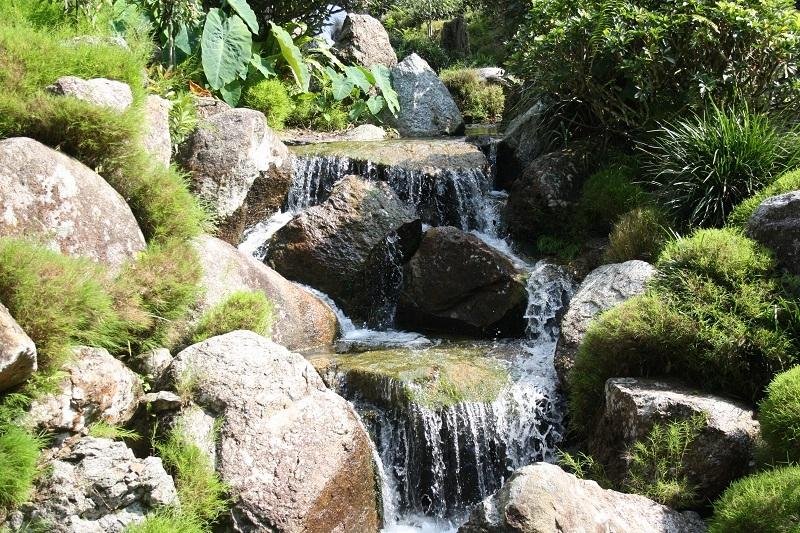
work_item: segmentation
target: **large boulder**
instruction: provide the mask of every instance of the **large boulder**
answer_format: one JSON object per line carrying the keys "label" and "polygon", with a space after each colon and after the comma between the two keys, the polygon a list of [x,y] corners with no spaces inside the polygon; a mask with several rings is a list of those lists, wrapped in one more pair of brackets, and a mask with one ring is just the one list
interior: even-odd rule
{"label": "large boulder", "polygon": [[641,260],[632,260],[624,263],[603,265],[588,274],[571,300],[567,311],[562,319],[559,337],[555,355],[555,366],[561,382],[566,384],[566,376],[573,366],[576,354],[592,320],[600,313],[613,307],[636,295],[643,293],[647,283],[656,272],[653,266]]}
{"label": "large boulder", "polygon": [[393,86],[398,95],[400,109],[397,116],[387,115],[387,119],[403,136],[414,137],[423,137],[456,134],[463,130],[464,123],[463,118],[449,91],[426,61],[416,54],[412,54],[394,67],[391,74]]}
{"label": "large boulder", "polygon": [[583,184],[590,173],[594,162],[594,156],[590,147],[581,143],[576,143],[568,148],[544,155],[534,160],[514,182],[511,187],[507,211],[509,229],[520,238],[535,241],[538,236],[562,230],[564,222],[570,218],[572,209],[579,197]]}
{"label": "large boulder", "polygon": [[209,206],[218,221],[218,235],[232,244],[239,245],[244,229],[264,219],[281,207],[291,184],[291,165],[287,148],[268,126],[265,116],[260,112],[248,109],[232,109],[214,114],[201,122],[199,127],[182,146],[179,155],[182,166],[190,173],[190,188]]}
{"label": "large boulder", "polygon": [[279,272],[289,278],[322,290],[339,303],[350,316],[378,323],[387,317],[376,310],[392,303],[391,298],[399,288],[400,266],[416,251],[421,235],[421,224],[419,218],[399,200],[389,185],[383,182],[366,181],[357,176],[348,176],[336,185],[327,201],[306,210],[275,233],[269,247],[268,262]]}
{"label": "large boulder", "polygon": [[509,187],[535,159],[544,154],[546,147],[545,136],[541,130],[546,112],[550,104],[545,100],[537,100],[528,110],[513,119],[506,128],[504,138],[497,144],[497,179],[504,187]]}
{"label": "large boulder", "polygon": [[592,455],[606,466],[606,474],[614,481],[621,482],[627,472],[631,448],[634,442],[645,439],[655,424],[664,424],[671,421],[686,420],[696,416],[705,418],[698,435],[689,445],[684,455],[684,467],[690,483],[695,486],[699,497],[711,501],[717,498],[732,481],[748,473],[754,465],[753,456],[759,434],[759,426],[750,407],[728,399],[704,393],[678,384],[645,379],[615,378],[606,382],[605,409],[602,421],[591,444]]}
{"label": "large boulder", "polygon": [[73,358],[63,369],[65,375],[58,386],[58,391],[44,395],[33,402],[28,417],[31,424],[46,431],[57,433],[69,432],[78,433],[94,421],[102,421],[114,425],[122,425],[131,419],[135,413],[143,394],[141,380],[137,375],[103,349],[97,348],[79,347],[74,349]]}
{"label": "large boulder", "polygon": [[239,331],[212,338],[177,354],[172,370],[175,380],[189,373],[193,378],[193,400],[220,421],[216,465],[221,477],[230,487],[233,495],[232,526],[236,532],[274,531],[332,531],[375,532],[379,526],[376,474],[369,438],[351,405],[326,387],[316,371],[303,357],[251,332]]}
{"label": "large boulder", "polygon": [[9,313],[8,309],[0,303],[0,392],[20,384],[29,378],[37,368],[37,352],[35,344]]}
{"label": "large boulder", "polygon": [[759,206],[748,221],[747,228],[748,235],[774,251],[777,259],[783,267],[793,274],[800,275],[800,191],[794,191],[766,199]]}
{"label": "large boulder", "polygon": [[119,112],[125,112],[133,103],[133,96],[130,86],[122,82],[101,78],[85,80],[74,76],[63,76],[47,87],[48,91],[57,95],[73,97],[101,107],[106,107]]}
{"label": "large boulder", "polygon": [[149,512],[178,503],[177,494],[173,480],[164,469],[161,459],[156,457],[136,458],[133,453],[124,443],[100,438],[85,437],[66,448],[52,452],[48,474],[41,477],[40,485],[36,489],[32,501],[23,507],[23,513],[28,520],[44,522],[51,533],[124,533],[128,526],[142,521]]}
{"label": "large boulder", "polygon": [[146,244],[135,218],[125,200],[103,178],[81,163],[34,140],[27,138],[10,138],[0,141],[0,196],[2,203],[0,210],[0,236],[32,236],[44,241],[53,249],[69,255],[85,256],[116,268],[144,249]]}
{"label": "large boulder", "polygon": [[333,49],[344,63],[362,65],[370,69],[375,65],[382,65],[389,68],[394,67],[398,63],[396,54],[390,42],[388,34],[380,21],[369,15],[351,13],[346,16],[341,29],[336,35],[336,42]]}
{"label": "large boulder", "polygon": [[405,267],[403,288],[398,309],[398,323],[415,330],[424,329],[459,330],[495,335],[498,331],[508,334],[521,333],[524,329],[527,296],[524,277],[507,257],[489,246],[477,237],[453,227],[436,227],[426,231],[418,249]]}
{"label": "large boulder", "polygon": [[273,340],[293,350],[299,350],[333,344],[338,330],[337,318],[332,309],[304,288],[288,280],[267,266],[219,239],[203,235],[195,240],[194,244],[203,269],[202,285],[203,293],[194,312],[195,320],[205,311],[223,302],[232,294],[239,291],[262,291],[274,305],[274,318],[271,335]]}
{"label": "large boulder", "polygon": [[629,533],[700,533],[706,530],[703,520],[695,513],[679,513],[642,496],[605,490],[594,481],[582,480],[554,465],[546,463],[536,463],[517,470],[499,491],[476,506],[468,522],[459,529],[459,533],[577,533],[600,532]]}
{"label": "large boulder", "polygon": [[169,165],[172,153],[172,147],[170,133],[169,117],[170,111],[172,105],[170,101],[155,95],[148,95],[145,104],[145,127],[143,139],[143,143],[144,147],[153,158],[165,166]]}

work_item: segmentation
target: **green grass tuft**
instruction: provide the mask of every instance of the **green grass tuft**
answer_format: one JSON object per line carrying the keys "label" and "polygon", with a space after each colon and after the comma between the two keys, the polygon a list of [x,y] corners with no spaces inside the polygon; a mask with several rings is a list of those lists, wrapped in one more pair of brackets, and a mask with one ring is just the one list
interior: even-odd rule
{"label": "green grass tuft", "polygon": [[795,170],[784,174],[772,183],[757,193],[736,206],[728,218],[727,224],[732,227],[744,229],[749,219],[761,203],[768,198],[774,196],[798,190],[800,190],[800,170]]}
{"label": "green grass tuft", "polygon": [[223,302],[204,313],[191,336],[191,342],[195,344],[215,336],[238,330],[249,330],[264,336],[268,336],[274,319],[274,305],[262,292],[250,291],[241,291],[232,294]]}
{"label": "green grass tuft", "polygon": [[98,438],[104,438],[114,440],[120,440],[137,441],[141,439],[141,435],[136,432],[117,425],[110,424],[104,421],[98,421],[93,423],[88,427],[89,435]]}
{"label": "green grass tuft", "polygon": [[666,242],[671,236],[663,215],[658,209],[649,206],[634,209],[622,215],[615,223],[609,237],[609,244],[605,254],[605,261],[612,263],[619,263],[635,259],[651,262],[655,261],[661,252]]}
{"label": "green grass tuft", "polygon": [[149,515],[142,522],[128,526],[125,530],[126,533],[207,533],[208,530],[194,517],[179,510],[178,509],[163,509]]}
{"label": "green grass tuft", "polygon": [[294,104],[285,85],[281,80],[273,78],[259,81],[246,89],[243,96],[245,106],[262,112],[267,118],[268,123],[271,128],[277,130],[284,129],[287,118],[291,115],[294,109]]}
{"label": "green grass tuft", "polygon": [[580,223],[587,233],[603,236],[607,235],[619,218],[628,211],[643,204],[647,198],[644,190],[633,182],[637,175],[637,169],[632,165],[611,165],[610,166],[590,176],[583,186],[582,192],[576,208]]}
{"label": "green grass tuft", "polygon": [[30,496],[38,470],[37,463],[42,445],[42,440],[18,426],[3,424],[0,428],[0,508],[10,508],[25,502]]}
{"label": "green grass tuft", "polygon": [[796,462],[800,461],[800,365],[778,375],[769,385],[766,396],[759,406],[759,420],[761,424],[762,435],[772,454],[778,459]]}

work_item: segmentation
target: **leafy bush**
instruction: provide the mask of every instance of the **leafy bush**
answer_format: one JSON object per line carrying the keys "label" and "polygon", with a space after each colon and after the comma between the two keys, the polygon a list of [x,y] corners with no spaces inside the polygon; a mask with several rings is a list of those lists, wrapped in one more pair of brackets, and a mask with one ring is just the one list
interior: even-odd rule
{"label": "leafy bush", "polygon": [[441,71],[441,79],[452,95],[462,113],[467,121],[476,123],[488,120],[499,120],[503,114],[505,98],[503,88],[499,85],[487,83],[480,78],[474,69],[461,68]]}
{"label": "leafy bush", "polygon": [[0,426],[0,509],[13,507],[26,501],[30,495],[37,472],[37,463],[43,443],[40,439],[18,426],[5,424]]}
{"label": "leafy bush", "polygon": [[790,466],[764,472],[744,478],[732,484],[714,504],[714,515],[709,522],[709,533],[750,533],[758,531],[780,533],[796,532],[800,526],[800,467]]}
{"label": "leafy bush", "polygon": [[287,125],[324,131],[338,131],[346,128],[349,121],[349,116],[345,108],[339,102],[333,102],[324,96],[307,93],[296,96],[295,104],[291,114],[286,121]]}
{"label": "leafy bush", "polygon": [[800,17],[790,0],[737,1],[697,0],[683,1],[643,0],[531,0],[525,19],[509,47],[513,51],[510,67],[527,81],[533,94],[549,93],[562,102],[579,102],[587,110],[596,126],[624,132],[646,126],[688,107],[699,109],[707,96],[724,105],[740,95],[757,111],[773,108],[795,109],[798,96],[798,85],[794,77],[800,52]]}
{"label": "leafy bush", "polygon": [[582,227],[592,234],[607,235],[616,221],[625,213],[644,202],[645,194],[641,188],[633,183],[637,173],[636,169],[630,165],[612,165],[590,176],[583,186],[580,198],[577,205],[577,213]]}
{"label": "leafy bush", "polygon": [[399,58],[404,58],[415,53],[425,60],[434,71],[439,72],[449,66],[453,61],[447,51],[442,48],[439,40],[429,37],[426,31],[419,28],[414,27],[412,28],[404,28],[390,33],[393,48],[394,47]]}
{"label": "leafy bush", "polygon": [[212,337],[237,330],[249,330],[264,336],[268,336],[274,317],[274,307],[272,303],[262,292],[249,292],[243,291],[232,294],[224,301],[206,312],[200,319],[192,337],[192,343],[195,344]]}
{"label": "leafy bush", "polygon": [[656,260],[669,236],[669,232],[666,226],[664,215],[653,206],[635,208],[621,216],[614,225],[609,237],[609,244],[605,254],[605,262],[618,263],[636,259],[652,262]]}
{"label": "leafy bush", "polygon": [[759,418],[763,438],[770,447],[770,451],[780,459],[796,462],[800,459],[800,365],[779,375],[768,385],[766,398],[759,405]]}
{"label": "leafy bush", "polygon": [[774,196],[798,190],[800,190],[800,171],[792,171],[784,174],[776,180],[756,194],[742,202],[733,209],[728,219],[728,225],[738,228],[745,228],[749,219],[761,203],[768,198]]}
{"label": "leafy bush", "polygon": [[714,107],[703,115],[662,125],[655,133],[655,137],[643,148],[647,156],[644,163],[644,169],[665,207],[678,223],[701,227],[722,226],[735,205],[748,198],[768,184],[781,173],[796,166],[800,159],[800,145],[797,134],[781,134],[767,115],[750,113],[746,107],[724,110]]}
{"label": "leafy bush", "polygon": [[273,129],[280,130],[284,128],[286,119],[292,113],[293,103],[291,98],[284,84],[279,79],[265,79],[247,88],[244,95],[244,104],[248,107],[260,111],[266,115],[269,124]]}

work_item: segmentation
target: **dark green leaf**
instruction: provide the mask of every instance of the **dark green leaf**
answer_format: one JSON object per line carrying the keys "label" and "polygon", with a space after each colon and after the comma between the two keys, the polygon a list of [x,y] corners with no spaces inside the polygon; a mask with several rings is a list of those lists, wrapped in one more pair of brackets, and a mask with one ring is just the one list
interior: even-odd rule
{"label": "dark green leaf", "polygon": [[217,8],[212,8],[207,15],[201,42],[202,50],[201,58],[205,76],[212,88],[218,90],[247,72],[248,65],[251,57],[252,40],[250,31],[239,16],[227,17]]}

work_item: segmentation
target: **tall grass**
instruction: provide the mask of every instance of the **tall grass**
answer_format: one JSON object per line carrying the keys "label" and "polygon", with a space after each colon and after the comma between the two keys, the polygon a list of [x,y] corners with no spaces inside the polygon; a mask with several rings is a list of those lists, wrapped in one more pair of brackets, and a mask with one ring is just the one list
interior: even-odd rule
{"label": "tall grass", "polygon": [[262,292],[241,291],[232,294],[224,301],[206,312],[200,319],[191,337],[191,343],[198,343],[209,338],[237,330],[249,330],[264,336],[268,336],[274,317],[274,307],[272,303]]}

